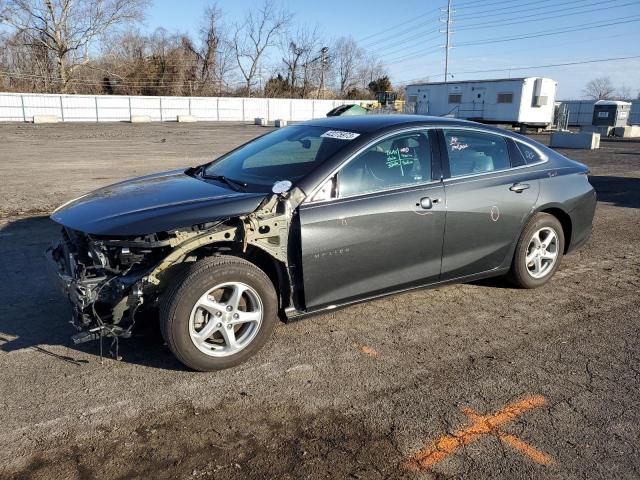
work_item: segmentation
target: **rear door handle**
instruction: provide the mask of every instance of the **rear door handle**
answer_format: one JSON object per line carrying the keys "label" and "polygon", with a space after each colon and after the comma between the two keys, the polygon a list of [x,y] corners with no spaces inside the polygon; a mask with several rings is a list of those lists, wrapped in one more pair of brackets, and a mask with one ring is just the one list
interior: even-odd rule
{"label": "rear door handle", "polygon": [[521,193],[525,190],[530,188],[530,185],[528,184],[516,183],[510,187],[510,190],[517,193]]}

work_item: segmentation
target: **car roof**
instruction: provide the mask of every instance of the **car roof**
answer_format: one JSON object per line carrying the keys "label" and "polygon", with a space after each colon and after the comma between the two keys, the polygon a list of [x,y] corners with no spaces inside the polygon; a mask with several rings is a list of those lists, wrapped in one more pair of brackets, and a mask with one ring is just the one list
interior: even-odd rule
{"label": "car roof", "polygon": [[450,126],[455,125],[468,126],[481,125],[474,122],[452,118],[417,115],[404,115],[400,114],[384,115],[370,114],[372,115],[364,115],[337,117],[330,117],[311,120],[301,123],[306,125],[317,126],[340,129],[362,133],[367,133],[402,125],[435,125]]}

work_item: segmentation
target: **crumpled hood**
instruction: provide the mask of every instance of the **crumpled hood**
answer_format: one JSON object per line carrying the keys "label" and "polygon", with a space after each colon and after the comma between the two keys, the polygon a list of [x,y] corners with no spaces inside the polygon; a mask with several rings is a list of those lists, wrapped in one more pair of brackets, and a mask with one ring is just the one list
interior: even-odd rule
{"label": "crumpled hood", "polygon": [[185,174],[183,169],[136,178],[102,188],[80,197],[60,207],[51,215],[51,219],[69,228],[96,235],[123,236],[133,236],[159,232],[232,217],[253,212],[267,194],[239,192],[216,183],[203,181]]}

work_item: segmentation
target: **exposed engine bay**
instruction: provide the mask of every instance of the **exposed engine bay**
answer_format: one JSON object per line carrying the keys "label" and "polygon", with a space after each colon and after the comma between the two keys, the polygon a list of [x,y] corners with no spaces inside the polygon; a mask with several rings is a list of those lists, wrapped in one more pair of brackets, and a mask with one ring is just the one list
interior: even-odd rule
{"label": "exposed engine bay", "polygon": [[64,227],[60,239],[46,251],[57,280],[72,304],[72,323],[80,332],[73,337],[75,344],[110,336],[113,340],[130,337],[139,311],[156,306],[161,300],[162,294],[182,264],[220,253],[243,255],[250,249],[258,249],[267,254],[284,277],[282,284],[287,286],[282,308],[294,306],[296,294],[292,277],[295,265],[289,257],[289,238],[291,223],[296,208],[304,198],[304,193],[297,187],[290,191],[267,196],[255,211],[238,217],[135,237],[109,237],[88,234]]}

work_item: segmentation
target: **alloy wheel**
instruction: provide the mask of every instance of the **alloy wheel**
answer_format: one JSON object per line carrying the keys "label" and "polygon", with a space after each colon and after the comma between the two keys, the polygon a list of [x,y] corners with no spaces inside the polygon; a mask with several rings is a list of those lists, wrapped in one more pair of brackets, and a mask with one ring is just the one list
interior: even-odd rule
{"label": "alloy wheel", "polygon": [[239,352],[251,343],[259,331],[263,318],[263,304],[256,290],[246,284],[239,282],[228,282],[214,286],[201,296],[192,309],[189,322],[189,331],[192,342],[201,352],[214,357],[223,357],[232,355]]}
{"label": "alloy wheel", "polygon": [[558,258],[558,236],[554,229],[550,227],[543,227],[534,233],[529,242],[525,258],[525,263],[528,273],[534,278],[538,279],[544,277],[553,270]]}

